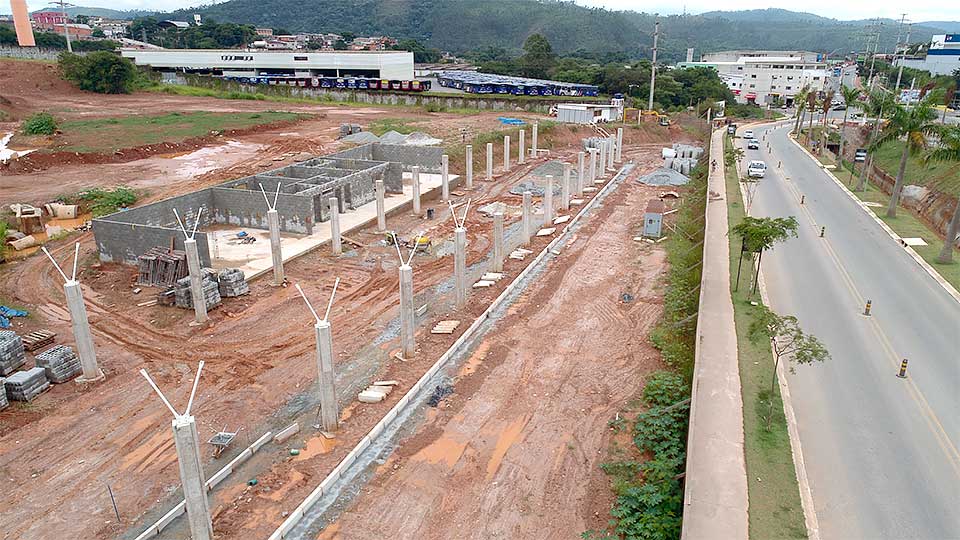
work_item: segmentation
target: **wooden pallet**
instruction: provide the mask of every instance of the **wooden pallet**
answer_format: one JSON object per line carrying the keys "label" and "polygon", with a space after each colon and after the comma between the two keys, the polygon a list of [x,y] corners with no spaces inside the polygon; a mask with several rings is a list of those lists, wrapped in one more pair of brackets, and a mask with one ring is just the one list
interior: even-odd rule
{"label": "wooden pallet", "polygon": [[432,334],[452,334],[459,325],[461,321],[457,320],[446,320],[438,322],[435,326],[431,331]]}
{"label": "wooden pallet", "polygon": [[31,352],[37,350],[53,343],[56,335],[55,333],[45,330],[38,330],[22,336],[23,345],[25,350]]}

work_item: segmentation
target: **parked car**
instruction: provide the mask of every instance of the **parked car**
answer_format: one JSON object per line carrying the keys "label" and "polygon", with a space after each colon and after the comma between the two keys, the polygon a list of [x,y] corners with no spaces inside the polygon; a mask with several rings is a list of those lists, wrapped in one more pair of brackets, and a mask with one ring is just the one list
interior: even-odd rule
{"label": "parked car", "polygon": [[733,137],[736,133],[737,128],[737,124],[730,123],[727,127],[727,133]]}
{"label": "parked car", "polygon": [[747,149],[752,150],[758,150],[760,147],[759,141],[756,139],[749,139],[747,142]]}
{"label": "parked car", "polygon": [[753,139],[754,137],[754,132],[751,130],[745,130],[742,136],[743,138],[748,139]]}
{"label": "parked car", "polygon": [[848,109],[847,108],[846,104],[843,103],[833,104],[832,110],[836,111],[840,111]]}
{"label": "parked car", "polygon": [[762,161],[758,160],[754,160],[749,163],[747,170],[749,178],[762,178],[765,176],[765,172],[767,168],[766,164]]}

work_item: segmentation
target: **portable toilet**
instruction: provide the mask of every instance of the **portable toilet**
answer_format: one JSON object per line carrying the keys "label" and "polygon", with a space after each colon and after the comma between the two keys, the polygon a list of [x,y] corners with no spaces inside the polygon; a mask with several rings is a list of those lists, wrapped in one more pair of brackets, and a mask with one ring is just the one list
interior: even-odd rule
{"label": "portable toilet", "polygon": [[644,216],[644,224],[643,237],[657,238],[661,237],[663,216],[666,206],[663,200],[657,199],[651,199],[647,204]]}

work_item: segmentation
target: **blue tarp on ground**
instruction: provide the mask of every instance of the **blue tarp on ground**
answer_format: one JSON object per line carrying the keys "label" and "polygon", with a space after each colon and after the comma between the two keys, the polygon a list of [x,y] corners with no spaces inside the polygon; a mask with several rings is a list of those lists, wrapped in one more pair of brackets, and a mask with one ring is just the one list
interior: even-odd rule
{"label": "blue tarp on ground", "polygon": [[503,117],[498,117],[498,119],[502,124],[507,125],[526,125],[526,122],[520,119],[515,118]]}
{"label": "blue tarp on ground", "polygon": [[9,320],[10,317],[24,317],[28,316],[28,311],[15,309],[0,305],[0,328],[8,328],[12,325]]}

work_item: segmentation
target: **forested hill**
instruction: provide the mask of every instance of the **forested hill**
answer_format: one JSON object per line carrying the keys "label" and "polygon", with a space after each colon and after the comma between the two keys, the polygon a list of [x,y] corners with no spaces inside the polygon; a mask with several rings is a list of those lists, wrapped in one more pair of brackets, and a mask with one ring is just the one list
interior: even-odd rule
{"label": "forested hill", "polygon": [[[416,39],[431,47],[457,52],[489,47],[519,49],[527,37],[534,33],[543,33],[561,55],[582,49],[593,52],[622,52],[647,55],[652,42],[654,15],[624,11],[620,12],[580,6],[568,1],[542,0],[232,0],[225,2],[182,11],[172,16],[185,21],[195,12],[220,22],[246,23],[295,31],[328,32],[350,32],[360,35],[384,35]],[[842,51],[862,50],[864,22],[843,22],[810,14],[773,9],[661,17],[662,38],[661,55],[666,60],[682,60],[687,47],[694,47],[697,52],[737,48]],[[897,24],[893,21],[886,22],[880,49],[893,47]],[[941,29],[914,25],[911,41],[926,41]]]}

